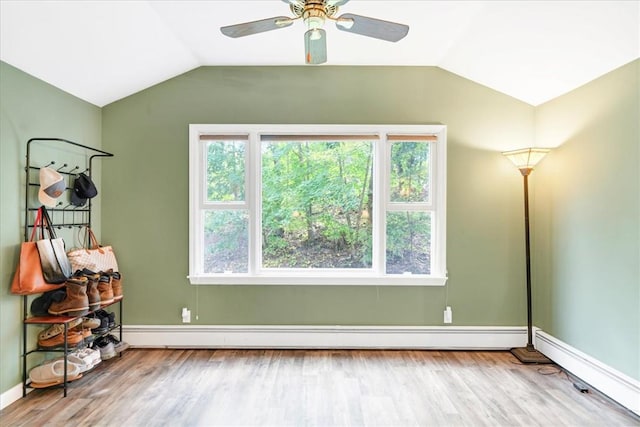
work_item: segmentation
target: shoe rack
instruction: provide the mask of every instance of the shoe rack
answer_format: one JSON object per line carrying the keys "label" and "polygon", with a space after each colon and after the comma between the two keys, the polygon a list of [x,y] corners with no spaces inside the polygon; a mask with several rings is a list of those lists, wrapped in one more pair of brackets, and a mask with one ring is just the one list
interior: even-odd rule
{"label": "shoe rack", "polygon": [[[65,356],[74,350],[86,346],[84,342],[76,346],[69,346],[68,342],[69,330],[69,324],[79,317],[55,316],[26,316],[23,323],[23,397],[25,397],[29,388],[32,388],[28,382],[27,367],[27,359],[30,354],[39,353],[61,353]],[[46,325],[50,326],[54,324],[62,324],[64,327],[63,337],[64,341],[62,347],[48,348],[42,348],[38,346],[30,350],[27,350],[27,328],[31,325]],[[105,309],[111,305],[118,304],[118,320],[113,328],[109,328],[106,332],[94,335],[99,336],[103,336],[117,329],[119,334],[119,339],[122,343],[122,302],[123,298],[110,304],[101,305],[99,309]],[[68,360],[64,356],[64,370],[62,383],[51,387],[62,387],[64,397],[67,397],[68,377]],[[89,313],[81,317],[87,317],[95,311],[89,311]]]}
{"label": "shoe rack", "polygon": [[[91,177],[94,159],[113,157],[111,153],[64,139],[56,138],[33,138],[27,141],[25,174],[24,237],[25,241],[29,241],[29,234],[35,220],[35,213],[40,205],[38,198],[39,182],[39,170],[44,167],[51,167],[66,178],[67,190],[73,190],[70,181],[73,176],[84,173]],[[27,367],[28,355],[41,352],[59,352],[65,355],[79,346],[70,347],[68,344],[69,326],[77,317],[60,316],[47,316],[37,317],[29,315],[29,296],[24,295],[23,300],[22,362],[23,398],[27,393],[27,389],[32,388],[28,382]],[[74,232],[85,227],[91,227],[92,215],[91,199],[88,199],[86,205],[79,207],[60,200],[55,207],[46,209],[51,213],[52,226],[72,237]],[[52,325],[59,324],[64,325],[64,343],[60,348],[46,349],[38,347],[28,350],[28,327],[32,325]],[[119,329],[119,340],[122,341],[122,328],[123,298],[109,304],[101,305],[100,310],[115,304],[119,305],[116,325],[103,334]],[[68,377],[68,359],[64,356],[64,368],[63,383],[52,387],[62,387],[64,396],[67,397]]]}

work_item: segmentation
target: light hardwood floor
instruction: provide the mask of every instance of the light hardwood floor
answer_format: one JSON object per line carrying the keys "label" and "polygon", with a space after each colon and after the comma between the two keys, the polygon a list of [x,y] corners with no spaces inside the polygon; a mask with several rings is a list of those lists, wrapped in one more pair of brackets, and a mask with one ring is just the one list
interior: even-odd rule
{"label": "light hardwood floor", "polygon": [[575,389],[569,376],[553,365],[521,365],[507,352],[296,350],[191,350],[136,349],[126,351],[122,357],[103,362],[83,378],[71,384],[67,398],[63,398],[61,389],[36,390],[0,412],[0,426],[85,425],[128,426],[434,426],[640,426],[639,418],[596,393],[582,394]]}

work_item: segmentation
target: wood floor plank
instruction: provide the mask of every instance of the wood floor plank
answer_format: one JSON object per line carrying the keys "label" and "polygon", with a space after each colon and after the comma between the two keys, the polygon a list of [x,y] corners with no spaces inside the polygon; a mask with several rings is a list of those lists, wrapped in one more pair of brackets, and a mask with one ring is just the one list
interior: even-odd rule
{"label": "wood floor plank", "polygon": [[242,350],[130,349],[121,357],[103,362],[83,378],[70,385],[67,399],[63,398],[61,389],[36,390],[0,412],[0,425],[6,426],[273,426],[640,426],[640,419],[597,393],[579,393],[566,373],[554,365],[521,365],[509,352],[316,350]]}

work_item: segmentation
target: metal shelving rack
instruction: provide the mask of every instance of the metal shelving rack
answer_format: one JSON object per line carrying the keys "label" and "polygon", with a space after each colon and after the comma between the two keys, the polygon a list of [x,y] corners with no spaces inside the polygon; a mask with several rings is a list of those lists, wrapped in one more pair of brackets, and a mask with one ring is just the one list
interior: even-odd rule
{"label": "metal shelving rack", "polygon": [[[27,380],[27,355],[38,352],[61,352],[68,355],[69,349],[67,342],[68,334],[68,324],[77,317],[57,316],[29,317],[28,304],[28,296],[24,295],[23,300],[23,397],[25,396],[29,387]],[[94,158],[113,157],[111,153],[61,138],[30,138],[27,143],[25,174],[25,203],[24,236],[25,241],[29,241],[29,232],[33,225],[30,214],[38,209],[38,206],[30,206],[30,190],[39,188],[39,182],[32,181],[32,173],[44,167],[56,165],[54,160],[45,165],[39,166],[34,165],[32,155],[38,143],[61,144],[66,148],[75,150],[76,155],[84,155],[88,160],[89,165],[84,171],[78,166],[71,168],[65,163],[56,169],[60,174],[69,176],[76,175],[82,172],[91,176],[92,167]],[[58,324],[64,324],[64,344],[62,348],[57,350],[37,348],[27,351],[27,326],[35,324],[45,325]],[[68,209],[68,206],[60,208],[56,207],[48,209],[49,212],[61,212],[61,221],[53,221],[52,227],[91,227],[91,199],[87,200],[87,205],[79,208]],[[122,342],[122,299],[113,303],[101,306],[101,309],[113,304],[119,303],[119,313],[118,322],[114,329],[119,329],[119,337]],[[68,379],[67,374],[67,358],[64,356],[64,377],[61,385],[64,391],[64,397],[67,396]],[[71,221],[65,221],[65,213],[72,211]],[[81,219],[77,221],[78,213]]]}

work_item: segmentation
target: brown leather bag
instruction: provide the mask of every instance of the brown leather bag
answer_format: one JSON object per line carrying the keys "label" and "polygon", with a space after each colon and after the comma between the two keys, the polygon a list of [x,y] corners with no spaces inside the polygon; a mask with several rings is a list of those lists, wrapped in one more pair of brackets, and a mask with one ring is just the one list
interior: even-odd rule
{"label": "brown leather bag", "polygon": [[19,295],[25,295],[38,294],[63,287],[65,283],[57,284],[47,283],[44,278],[39,254],[36,243],[34,240],[37,228],[42,224],[43,219],[42,212],[42,208],[38,208],[36,219],[34,223],[30,240],[21,244],[20,256],[18,265],[11,284],[11,293]]}

